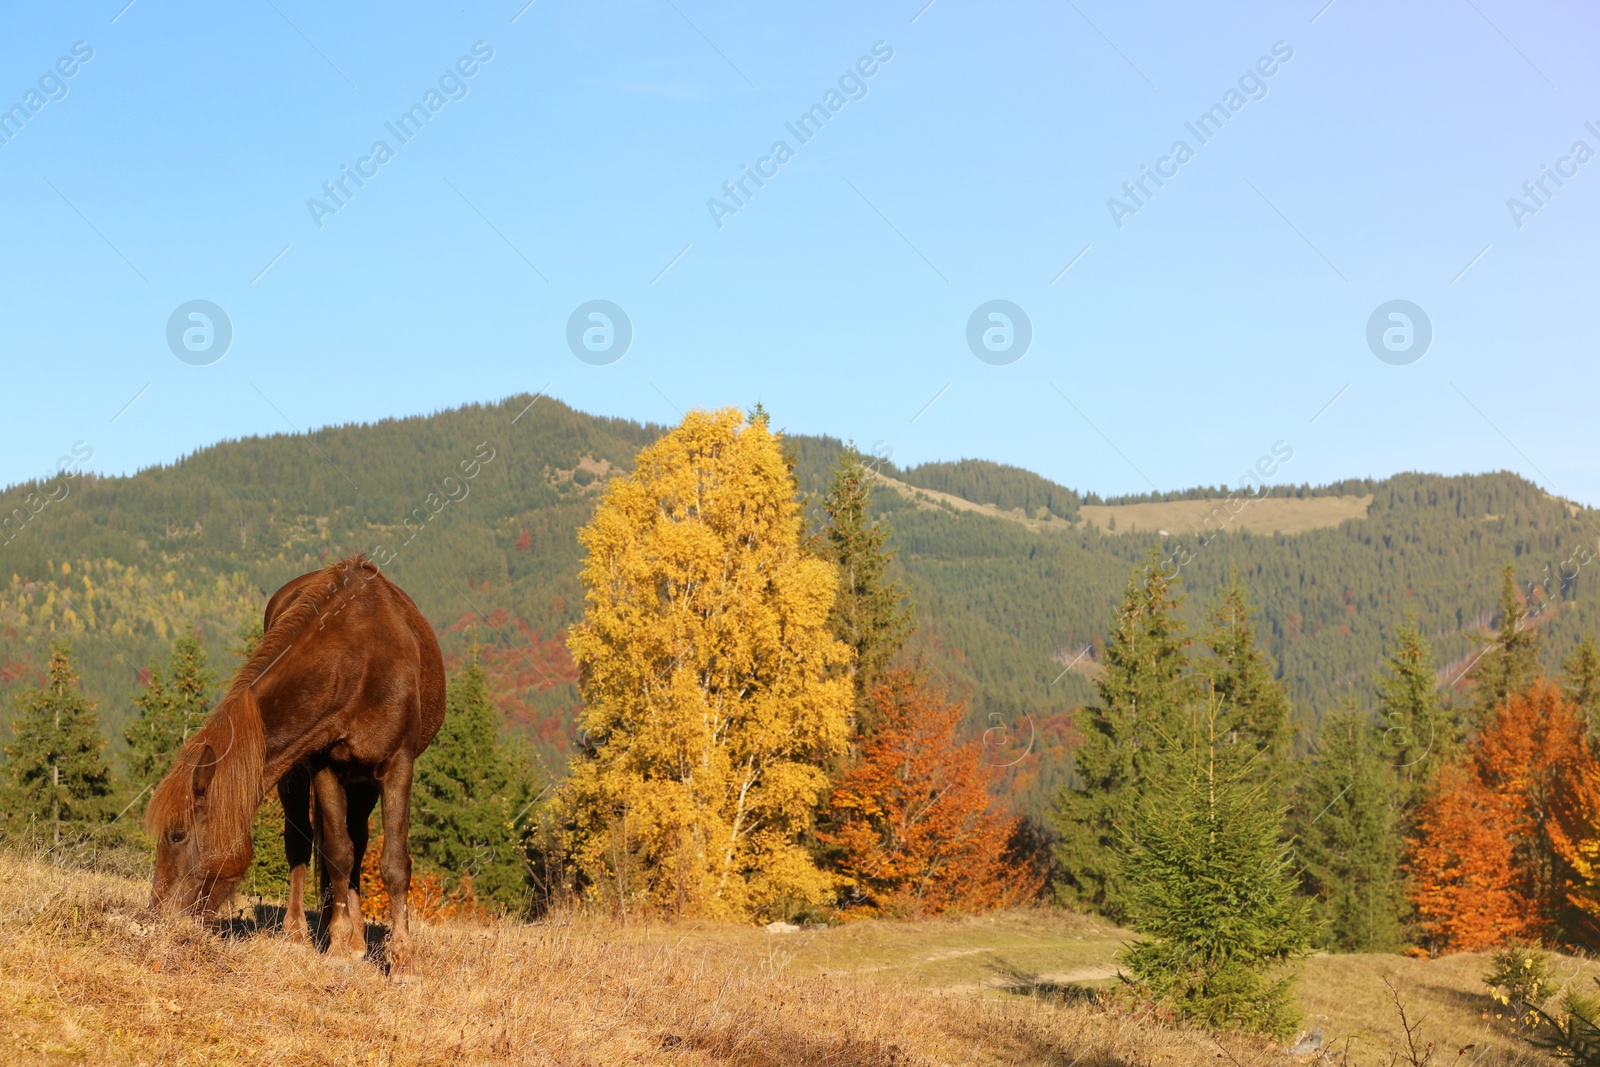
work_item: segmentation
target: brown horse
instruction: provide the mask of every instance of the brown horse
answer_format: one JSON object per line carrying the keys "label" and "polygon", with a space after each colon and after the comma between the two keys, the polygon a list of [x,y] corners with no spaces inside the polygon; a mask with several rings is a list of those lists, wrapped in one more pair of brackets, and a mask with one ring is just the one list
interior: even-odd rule
{"label": "brown horse", "polygon": [[286,931],[295,939],[307,936],[303,896],[310,845],[310,796],[315,795],[319,852],[332,896],[325,906],[331,953],[364,954],[364,928],[354,887],[359,876],[356,846],[365,847],[367,817],[381,796],[385,845],[380,868],[390,900],[390,973],[407,974],[413,966],[406,904],[411,864],[407,846],[413,764],[443,723],[446,679],[437,638],[412,601],[371,562],[359,556],[294,579],[272,596],[265,613],[263,638],[237,673],[212,716],[184,745],[150,801],[145,824],[158,844],[152,903],[212,916],[247,870],[252,854],[251,823],[266,790],[277,786],[286,808],[285,842],[293,871]]}

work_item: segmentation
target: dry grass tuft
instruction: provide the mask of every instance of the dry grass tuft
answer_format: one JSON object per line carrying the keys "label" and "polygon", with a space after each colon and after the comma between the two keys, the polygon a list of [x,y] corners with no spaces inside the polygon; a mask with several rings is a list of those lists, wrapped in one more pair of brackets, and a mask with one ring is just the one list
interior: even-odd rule
{"label": "dry grass tuft", "polygon": [[416,931],[419,981],[390,983],[372,962],[342,969],[241,919],[219,934],[192,921],[154,919],[145,912],[146,884],[117,875],[62,870],[31,859],[0,856],[0,1059],[8,1063],[229,1064],[613,1064],[909,1067],[940,1064],[1132,1065],[1222,1063],[1257,1065],[1294,1062],[1276,1052],[1228,1037],[1224,1044],[1150,1016],[1061,995],[1003,1000],[783,973],[782,963],[685,938],[640,940],[638,932],[587,924],[448,923]]}
{"label": "dry grass tuft", "polygon": [[[1456,954],[1431,960],[1395,955],[1327,955],[1308,960],[1299,983],[1299,999],[1307,1014],[1306,1024],[1320,1026],[1339,1049],[1349,1040],[1349,1064],[1389,1065],[1391,1054],[1403,1047],[1404,1035],[1389,986],[1399,993],[1411,1022],[1419,1027],[1420,1041],[1435,1045],[1434,1064],[1506,1067],[1546,1067],[1555,1061],[1533,1049],[1517,1032],[1513,1022],[1493,1017],[1499,1008],[1491,1002],[1482,980],[1490,965],[1490,953]],[[1561,983],[1591,989],[1590,975],[1600,971],[1588,961],[1552,954]],[[1336,1055],[1328,1062],[1343,1065],[1345,1059]],[[1395,1062],[1408,1063],[1403,1055]]]}

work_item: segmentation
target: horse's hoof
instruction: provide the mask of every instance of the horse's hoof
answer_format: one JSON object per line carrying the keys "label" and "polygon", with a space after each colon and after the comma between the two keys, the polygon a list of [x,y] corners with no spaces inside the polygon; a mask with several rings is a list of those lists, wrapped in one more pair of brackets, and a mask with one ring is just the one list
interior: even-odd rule
{"label": "horse's hoof", "polygon": [[390,978],[397,981],[412,982],[416,980],[416,970],[413,959],[409,953],[397,956],[391,953],[388,957],[388,974]]}

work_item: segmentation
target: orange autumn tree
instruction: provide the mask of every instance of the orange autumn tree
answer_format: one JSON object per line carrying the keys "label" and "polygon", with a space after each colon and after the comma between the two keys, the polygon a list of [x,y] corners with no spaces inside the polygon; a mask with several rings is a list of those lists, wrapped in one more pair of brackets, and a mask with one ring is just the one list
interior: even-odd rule
{"label": "orange autumn tree", "polygon": [[1558,685],[1540,678],[1497,704],[1484,728],[1460,759],[1444,767],[1434,793],[1420,808],[1409,868],[1414,878],[1412,897],[1425,943],[1436,951],[1470,951],[1502,944],[1509,938],[1568,939],[1580,914],[1569,898],[1581,880],[1571,858],[1594,833],[1569,809],[1577,785],[1593,775],[1593,762],[1575,706]]}
{"label": "orange autumn tree", "polygon": [[[425,873],[413,870],[407,896],[412,917],[427,921],[432,921],[476,915],[479,911],[470,874],[464,874],[454,888],[446,887],[442,874],[435,872]],[[361,880],[362,884],[361,909],[364,917],[371,922],[387,922],[390,900],[380,870],[383,836],[379,834],[372,840],[363,856]]]}
{"label": "orange autumn tree", "polygon": [[1571,940],[1592,947],[1600,937],[1600,762],[1590,756],[1576,766],[1556,795],[1549,831],[1554,852],[1567,866],[1567,876],[1562,887],[1565,901],[1573,913],[1570,923]]}
{"label": "orange autumn tree", "polygon": [[1565,887],[1565,899],[1580,916],[1576,923],[1586,936],[1581,940],[1592,945],[1600,933],[1600,766],[1591,760],[1571,781],[1571,789],[1557,800],[1551,830],[1552,844],[1557,854],[1571,869],[1572,875]]}
{"label": "orange autumn tree", "polygon": [[1539,932],[1535,909],[1524,894],[1513,861],[1514,846],[1508,812],[1498,797],[1479,780],[1465,760],[1443,766],[1435,790],[1420,806],[1408,869],[1413,879],[1411,899],[1424,946],[1435,952],[1475,951],[1499,945],[1513,938],[1536,939]]}
{"label": "orange autumn tree", "polygon": [[1486,729],[1477,744],[1479,777],[1500,795],[1510,798],[1517,817],[1513,833],[1517,847],[1515,862],[1548,936],[1567,934],[1574,918],[1566,896],[1575,873],[1555,846],[1556,811],[1593,762],[1580,712],[1562,687],[1552,680],[1537,679],[1521,692],[1513,692],[1498,708],[1492,729]]}
{"label": "orange autumn tree", "polygon": [[829,798],[830,829],[818,835],[841,852],[837,867],[847,880],[846,911],[901,915],[978,912],[1015,904],[1033,897],[1042,885],[1042,874],[1007,854],[1020,820],[1001,811],[988,788],[991,776],[978,741],[960,742],[958,735],[966,705],[931,687],[922,672],[903,668],[884,671],[869,695],[876,726],[864,745],[861,761],[844,773]]}

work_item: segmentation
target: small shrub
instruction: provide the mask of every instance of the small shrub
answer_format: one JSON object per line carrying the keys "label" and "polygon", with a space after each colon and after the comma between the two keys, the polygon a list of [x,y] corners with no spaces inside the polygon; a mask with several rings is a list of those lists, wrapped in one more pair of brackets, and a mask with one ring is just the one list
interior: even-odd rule
{"label": "small shrub", "polygon": [[1548,1030],[1530,1038],[1531,1044],[1555,1054],[1558,1060],[1580,1067],[1600,1067],[1600,999],[1570,990],[1563,997],[1557,1013],[1553,1016],[1537,1008],[1533,1010],[1540,1022],[1547,1024]]}
{"label": "small shrub", "polygon": [[1542,1013],[1538,1010],[1553,995],[1555,983],[1550,974],[1550,956],[1538,946],[1520,941],[1513,941],[1494,953],[1491,960],[1491,969],[1483,978],[1494,999],[1505,1008],[1518,1027],[1533,1028],[1540,1023]]}

